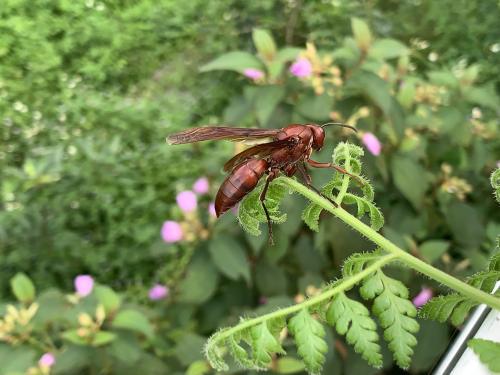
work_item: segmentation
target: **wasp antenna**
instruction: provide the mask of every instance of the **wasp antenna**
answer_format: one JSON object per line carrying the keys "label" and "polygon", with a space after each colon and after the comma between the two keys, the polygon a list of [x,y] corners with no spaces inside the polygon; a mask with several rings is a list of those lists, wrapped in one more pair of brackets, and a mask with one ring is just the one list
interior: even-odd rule
{"label": "wasp antenna", "polygon": [[354,127],[353,126],[341,123],[338,123],[330,122],[328,123],[322,124],[321,127],[323,128],[327,126],[334,125],[348,128],[354,131],[355,132],[357,132],[357,129]]}

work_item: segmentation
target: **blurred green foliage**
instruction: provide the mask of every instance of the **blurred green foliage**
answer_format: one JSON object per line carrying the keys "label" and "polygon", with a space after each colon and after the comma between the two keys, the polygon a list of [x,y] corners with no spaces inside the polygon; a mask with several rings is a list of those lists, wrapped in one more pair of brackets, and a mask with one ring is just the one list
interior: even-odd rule
{"label": "blurred green foliage", "polygon": [[[174,203],[177,191],[188,189],[197,177],[207,175],[212,183],[211,197],[222,178],[221,164],[232,155],[233,147],[225,143],[169,147],[163,142],[167,133],[194,125],[225,122],[237,125],[280,127],[292,121],[327,121],[334,115],[378,136],[384,146],[381,156],[365,156],[365,165],[377,191],[377,204],[385,216],[384,234],[393,241],[459,278],[484,268],[500,225],[487,180],[500,157],[498,130],[498,79],[500,71],[496,1],[333,1],[230,1],[226,2],[125,0],[94,1],[4,0],[0,9],[0,280],[2,300],[12,299],[8,281],[22,271],[34,281],[41,314],[43,305],[69,304],[55,288],[68,291],[76,274],[87,273],[121,293],[134,310],[146,312],[155,336],[119,331],[123,347],[77,348],[70,359],[63,358],[72,346],[58,338],[55,345],[61,350],[57,374],[87,373],[93,365],[103,373],[125,373],[124,367],[149,373],[209,373],[200,351],[205,338],[221,326],[233,324],[240,315],[259,313],[288,305],[305,294],[307,289],[339,276],[336,269],[351,252],[371,249],[371,245],[334,219],[322,216],[317,235],[301,224],[300,213],[306,202],[295,196],[285,199],[282,210],[289,215],[286,224],[275,226],[275,247],[269,247],[264,233],[258,238],[243,233],[230,212],[214,225],[203,211],[211,198],[201,197],[198,223],[209,230],[210,239],[172,245],[163,244],[159,232],[164,219],[186,220]],[[251,32],[257,27],[273,35],[276,48],[290,47],[279,64],[256,62],[269,72],[265,82],[256,85],[237,73],[225,71],[198,73],[203,65],[229,51],[241,50],[258,59]],[[314,43],[321,57],[332,56],[343,80],[331,93],[317,95],[310,83],[294,79],[286,69],[307,41]],[[422,325],[411,372],[427,371],[447,343],[447,327],[426,322]],[[351,349],[329,331],[325,374],[374,373]],[[44,353],[38,346],[1,346],[0,358],[11,357],[13,368],[0,368],[0,374],[22,373]],[[366,21],[371,31],[370,48],[363,52],[351,31],[351,17]],[[147,289],[158,280],[168,284],[173,292],[167,301],[152,306],[146,299]],[[302,371],[292,352],[274,364],[275,373]],[[60,324],[64,329],[77,328],[74,322],[53,323],[59,319],[57,308],[46,313],[48,323],[37,328],[41,334]],[[331,131],[319,160],[327,160],[335,143],[349,134]],[[427,280],[399,271],[413,296]],[[317,187],[331,178],[327,171],[312,175]],[[89,296],[88,313],[94,314],[99,303]],[[392,366],[386,347],[382,348],[385,369]]]}

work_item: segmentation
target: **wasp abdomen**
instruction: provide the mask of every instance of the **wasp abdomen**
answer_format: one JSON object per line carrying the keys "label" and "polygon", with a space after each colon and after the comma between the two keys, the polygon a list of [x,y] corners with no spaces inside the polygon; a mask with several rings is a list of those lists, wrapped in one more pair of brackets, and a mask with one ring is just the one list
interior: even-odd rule
{"label": "wasp abdomen", "polygon": [[235,206],[242,198],[256,187],[260,179],[265,173],[268,168],[268,161],[261,159],[249,159],[234,168],[230,175],[224,181],[218,191],[215,202],[215,209],[217,217],[218,217],[228,210]]}

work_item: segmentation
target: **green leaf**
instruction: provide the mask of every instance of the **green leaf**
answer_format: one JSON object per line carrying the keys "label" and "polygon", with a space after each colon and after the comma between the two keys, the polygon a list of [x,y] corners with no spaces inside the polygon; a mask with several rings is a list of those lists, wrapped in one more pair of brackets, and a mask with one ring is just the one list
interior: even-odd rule
{"label": "green leaf", "polygon": [[399,57],[408,54],[408,49],[405,45],[398,41],[393,39],[380,39],[375,41],[372,47],[369,52],[369,55],[375,58],[382,59],[389,59]]}
{"label": "green leaf", "polygon": [[79,345],[89,345],[89,343],[87,339],[82,337],[78,335],[78,331],[79,330],[75,329],[73,330],[69,330],[62,333],[61,336],[64,339],[74,344]]}
{"label": "green leaf", "polygon": [[1,365],[0,372],[1,375],[26,374],[29,367],[35,363],[37,354],[36,351],[28,346],[21,346],[17,347],[9,346],[5,344],[0,344],[0,361]]}
{"label": "green leaf", "polygon": [[199,360],[190,364],[188,368],[187,367],[186,375],[202,375],[210,373],[211,371],[210,365],[205,361],[203,360]]}
{"label": "green leaf", "polygon": [[432,83],[437,85],[446,86],[450,88],[458,88],[459,84],[459,82],[455,75],[450,71],[432,71],[427,74],[431,82]]}
{"label": "green leaf", "polygon": [[354,39],[355,39],[358,46],[361,50],[368,50],[372,41],[372,36],[369,28],[366,22],[358,18],[353,17],[351,20],[351,27],[354,35]]}
{"label": "green leaf", "polygon": [[486,365],[489,369],[491,371],[495,373],[500,371],[500,343],[488,340],[482,339],[473,339],[468,341],[468,345],[479,357],[482,363]]}
{"label": "green leaf", "polygon": [[369,364],[377,368],[382,366],[382,358],[380,345],[378,343],[377,325],[370,317],[368,309],[361,303],[351,299],[341,292],[334,297],[326,312],[326,319],[329,324],[335,327],[338,333],[342,335],[346,335],[346,339],[349,344],[353,346],[355,351],[360,354]]}
{"label": "green leaf", "polygon": [[124,329],[133,331],[141,333],[150,338],[154,337],[154,332],[153,328],[151,324],[144,314],[136,310],[123,310],[118,313],[113,320],[112,327]]}
{"label": "green leaf", "polygon": [[111,354],[121,362],[127,365],[131,365],[135,363],[141,357],[142,351],[141,344],[135,334],[131,332],[125,331],[117,333],[117,337],[112,343],[109,349],[110,354]]}
{"label": "green leaf", "polygon": [[432,263],[441,257],[448,249],[450,245],[449,241],[437,240],[430,240],[423,243],[419,246],[419,251],[422,256],[427,262]]}
{"label": "green leaf", "polygon": [[391,165],[391,169],[395,185],[407,199],[411,202],[415,209],[420,211],[422,207],[425,194],[429,186],[429,182],[427,176],[427,171],[419,164],[412,159],[404,156],[394,155]]}
{"label": "green leaf", "polygon": [[234,280],[238,280],[242,276],[249,284],[250,280],[250,267],[245,250],[240,244],[232,238],[224,237],[217,235],[209,242],[209,252],[214,263],[221,273]]}
{"label": "green leaf", "polygon": [[383,255],[379,248],[372,252],[355,253],[348,257],[344,262],[342,269],[342,273],[343,277],[353,276],[359,273],[368,266],[374,261],[378,260]]}
{"label": "green leaf", "polygon": [[474,207],[468,204],[460,202],[451,202],[446,208],[445,215],[447,223],[453,235],[453,237],[458,243],[471,248],[478,246],[482,243],[485,236],[485,230],[478,210]]}
{"label": "green leaf", "polygon": [[453,325],[457,326],[462,324],[467,316],[471,308],[479,304],[461,295],[454,293],[444,296],[434,297],[425,304],[418,312],[418,316],[422,318],[435,320],[443,323],[449,319]]}
{"label": "green leaf", "polygon": [[286,47],[279,50],[276,59],[278,61],[281,63],[284,63],[295,60],[303,50],[304,49],[293,47]]}
{"label": "green leaf", "polygon": [[259,54],[263,59],[267,61],[271,61],[275,57],[276,51],[276,46],[272,36],[268,30],[261,29],[255,28],[252,33],[253,42]]}
{"label": "green leaf", "polygon": [[497,109],[500,103],[500,101],[496,93],[495,89],[493,85],[484,85],[486,86],[475,87],[471,86],[467,87],[463,90],[463,96],[468,102],[489,108],[493,110]]}
{"label": "green leaf", "polygon": [[186,333],[181,336],[174,349],[175,356],[178,360],[181,363],[185,366],[187,366],[191,363],[202,359],[202,349],[204,345],[206,338],[193,333]]}
{"label": "green leaf", "polygon": [[384,338],[387,342],[390,349],[398,366],[402,368],[408,368],[411,362],[411,357],[413,353],[413,348],[417,343],[415,335],[419,328],[418,322],[414,319],[417,314],[415,306],[408,299],[408,289],[399,281],[386,276],[381,270],[379,270],[364,280],[364,286],[359,290],[363,298],[370,299],[376,296],[373,304],[372,311],[378,318],[381,326],[384,330]]}
{"label": "green leaf", "polygon": [[195,255],[187,269],[186,275],[179,285],[178,294],[178,301],[186,303],[201,304],[210,299],[215,292],[219,279],[219,275],[208,254],[202,252]]}
{"label": "green leaf", "polygon": [[291,357],[282,357],[277,360],[276,367],[274,371],[280,374],[291,374],[303,371],[305,368],[304,363],[301,361]]}
{"label": "green leaf", "polygon": [[443,354],[441,350],[437,350],[437,348],[446,348],[450,342],[449,329],[448,325],[428,320],[419,321],[420,329],[416,336],[417,338],[418,344],[415,348],[415,352],[412,358],[411,368],[408,372],[412,374],[423,373],[428,373],[430,364],[435,364]]}
{"label": "green leaf", "polygon": [[[262,182],[261,184],[244,198],[239,205],[238,216],[239,221],[244,230],[253,235],[257,236],[261,234],[261,230],[259,229],[260,223],[268,223],[261,203],[259,197],[264,185]],[[279,223],[286,221],[286,214],[281,214],[279,211],[279,204],[287,192],[287,188],[275,180],[269,186],[266,198],[265,203],[270,215],[272,222]]]}
{"label": "green leaf", "polygon": [[108,344],[114,340],[116,339],[116,334],[111,332],[102,331],[98,332],[97,332],[93,339],[92,343],[91,345],[95,347],[100,346],[102,346]]}
{"label": "green leaf", "polygon": [[20,302],[28,303],[33,301],[35,297],[35,287],[30,278],[26,274],[22,273],[17,273],[10,281],[11,288],[13,293]]}
{"label": "green leaf", "polygon": [[59,351],[56,358],[56,362],[51,372],[58,375],[60,374],[73,373],[84,373],[85,367],[93,361],[94,361],[95,349],[86,346],[76,345],[65,345],[64,349],[60,353]]}
{"label": "green leaf", "polygon": [[332,97],[326,94],[321,95],[307,94],[302,97],[296,105],[295,110],[300,116],[304,117],[309,120],[314,121],[324,121],[328,119],[333,106],[333,101]]}
{"label": "green leaf", "polygon": [[325,358],[325,354],[328,350],[328,347],[324,338],[325,336],[325,331],[321,323],[315,320],[306,309],[302,309],[298,314],[291,318],[288,324],[290,331],[294,336],[298,351],[305,364],[306,370],[311,374],[320,374]]}
{"label": "green leaf", "polygon": [[273,335],[269,329],[267,322],[265,321],[251,328],[251,333],[252,355],[255,362],[259,367],[268,367],[271,363],[273,353],[285,353],[279,342],[278,338]]}
{"label": "green leaf", "polygon": [[119,309],[121,302],[121,297],[109,287],[103,285],[99,285],[94,288],[94,292],[100,304],[102,304],[107,314],[112,313]]}
{"label": "green leaf", "polygon": [[267,124],[270,118],[277,106],[280,102],[285,96],[285,90],[283,86],[277,86],[274,85],[270,86],[261,86],[257,88],[256,96],[255,101],[255,110],[258,121],[263,127]]}
{"label": "green leaf", "polygon": [[283,267],[261,260],[257,265],[255,278],[258,289],[261,294],[262,295],[267,297],[272,296],[286,294],[287,291],[288,279],[283,268]]}
{"label": "green leaf", "polygon": [[263,67],[262,63],[258,58],[251,54],[247,52],[241,51],[234,51],[222,55],[201,67],[199,71],[204,72],[215,70],[232,70],[241,73],[243,73],[245,69],[251,68],[258,69],[263,71]]}
{"label": "green leaf", "polygon": [[390,88],[387,82],[374,73],[366,71],[360,71],[353,74],[351,78],[346,83],[346,96],[362,95],[365,96],[383,111],[385,115],[390,115],[392,107],[392,98],[390,92]]}

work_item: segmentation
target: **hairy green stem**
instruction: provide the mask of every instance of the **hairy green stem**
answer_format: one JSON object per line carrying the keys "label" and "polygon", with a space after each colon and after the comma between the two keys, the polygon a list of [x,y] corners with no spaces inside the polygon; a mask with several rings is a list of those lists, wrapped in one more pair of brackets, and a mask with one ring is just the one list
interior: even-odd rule
{"label": "hairy green stem", "polygon": [[[350,180],[350,176],[346,174],[344,174],[342,178],[343,178],[342,184],[339,192],[335,200],[335,201],[339,207],[348,189]],[[345,165],[346,169],[350,172],[350,153],[346,153]]]}
{"label": "hairy green stem", "polygon": [[336,208],[329,201],[295,180],[287,177],[280,177],[279,181],[283,183],[293,190],[308,198],[311,202],[315,203],[336,216],[354,229],[385,250],[396,256],[396,258],[417,271],[433,279],[471,299],[480,303],[483,303],[495,309],[500,310],[500,299],[469,285],[426,263],[403,250],[361,221],[340,207]]}
{"label": "hairy green stem", "polygon": [[301,303],[285,308],[280,309],[274,312],[241,322],[237,326],[223,330],[216,334],[213,339],[216,342],[222,341],[236,332],[259,324],[263,322],[295,313],[303,309],[320,303],[328,300],[338,293],[348,290],[365,278],[388,263],[396,259],[398,255],[392,254],[388,254],[383,256],[362,271],[353,276],[343,280],[342,283],[314,297],[312,297]]}

